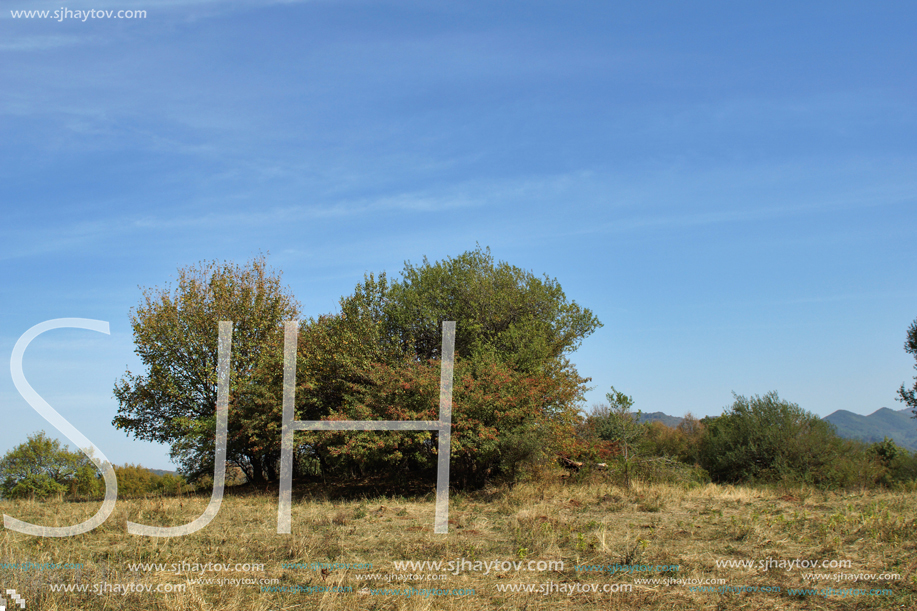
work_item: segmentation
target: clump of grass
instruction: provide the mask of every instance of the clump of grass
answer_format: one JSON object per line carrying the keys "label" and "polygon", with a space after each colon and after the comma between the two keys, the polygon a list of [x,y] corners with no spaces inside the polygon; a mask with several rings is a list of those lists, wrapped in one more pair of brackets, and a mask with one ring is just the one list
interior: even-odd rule
{"label": "clump of grass", "polygon": [[640,511],[654,513],[662,511],[665,505],[665,502],[661,493],[660,493],[657,488],[642,495],[637,505]]}

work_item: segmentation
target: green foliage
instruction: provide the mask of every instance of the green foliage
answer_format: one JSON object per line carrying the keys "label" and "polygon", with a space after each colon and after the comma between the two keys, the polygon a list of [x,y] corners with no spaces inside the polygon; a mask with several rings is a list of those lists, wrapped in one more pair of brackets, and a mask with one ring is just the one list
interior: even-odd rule
{"label": "green foliage", "polygon": [[862,469],[850,462],[850,453],[854,446],[837,437],[831,425],[793,403],[780,399],[775,391],[760,397],[756,395],[750,398],[734,395],[735,401],[721,417],[704,420],[706,428],[699,452],[700,463],[716,482],[761,482],[786,480],[827,485],[850,485],[861,479]]}
{"label": "green foliage", "polygon": [[126,464],[123,466],[115,466],[115,471],[118,481],[118,490],[119,496],[129,497],[140,496],[153,491],[154,487],[154,481],[160,479],[157,475],[138,465]]}
{"label": "green foliage", "polygon": [[[917,412],[917,376],[914,379],[914,386],[910,389],[905,388],[903,383],[898,392],[899,396],[898,400],[903,402],[913,409]],[[917,359],[917,319],[909,327],[904,347],[906,352],[912,355]],[[917,363],[914,368],[917,369]]]}
{"label": "green foliage", "polygon": [[544,374],[525,374],[485,354],[457,362],[453,418],[453,466],[459,481],[478,486],[491,474],[501,473],[515,475],[521,462],[538,461],[537,446],[562,450],[570,437],[578,412],[575,405],[582,399],[585,381],[572,371],[561,377]]}
{"label": "green foliage", "polygon": [[[444,320],[456,320],[456,352],[453,397],[452,477],[458,485],[479,486],[486,478],[505,473],[514,475],[540,460],[535,446],[561,448],[570,441],[587,380],[580,377],[566,356],[600,324],[590,312],[567,300],[556,281],[536,277],[506,263],[495,264],[489,252],[478,249],[453,259],[417,267],[407,264],[400,281],[389,284],[385,274],[367,276],[351,296],[341,299],[341,313],[304,321],[301,329],[297,368],[297,419],[396,420],[433,420],[438,419],[441,329]],[[428,432],[306,432],[296,437],[321,466],[322,472],[359,474],[421,471],[435,467],[436,436]],[[265,412],[279,402],[269,391],[262,399]]]}
{"label": "green foliage", "polygon": [[511,483],[520,479],[524,476],[538,477],[550,460],[550,439],[546,438],[545,429],[536,423],[525,423],[508,434],[502,436],[498,450],[500,457],[499,469],[508,479]]}
{"label": "green foliage", "polygon": [[169,473],[159,475],[148,469],[136,464],[126,464],[122,466],[114,466],[115,473],[118,479],[118,487],[119,497],[140,497],[150,494],[158,494],[168,496],[177,495],[190,488],[181,476]]}
{"label": "green foliage", "polygon": [[890,464],[902,451],[891,439],[885,437],[882,442],[873,443],[868,449],[868,453],[879,460],[886,466]]}
{"label": "green foliage", "polygon": [[[6,498],[31,498],[44,499],[51,496],[68,494],[71,498],[84,499],[101,499],[105,493],[105,484],[99,471],[86,455],[81,452],[72,452],[58,441],[47,437],[43,431],[28,437],[27,441],[7,453],[0,461],[0,489]],[[113,466],[118,483],[118,497],[142,496],[151,493],[170,495],[179,494],[187,485],[182,477],[168,473],[160,476],[138,465]]]}
{"label": "green foliage", "polygon": [[29,436],[26,442],[12,449],[0,459],[0,489],[7,498],[42,498],[67,492],[72,484],[81,489],[91,488],[91,480],[98,478],[97,471],[83,452],[72,452],[57,440],[49,438],[42,431]]}
{"label": "green foliage", "polygon": [[130,313],[136,350],[147,372],[141,376],[128,371],[113,389],[120,406],[113,424],[140,439],[171,444],[171,456],[192,479],[213,471],[215,416],[217,380],[218,321],[234,321],[227,458],[241,468],[255,482],[274,475],[280,448],[279,423],[269,428],[254,398],[263,392],[265,362],[277,358],[274,354],[282,344],[282,322],[298,317],[299,305],[282,285],[280,275],[269,269],[263,256],[241,267],[230,263],[209,262],[179,270],[177,287],[144,289],[142,303]]}
{"label": "green foliage", "polygon": [[167,496],[173,496],[181,494],[188,489],[188,485],[184,478],[177,474],[165,473],[157,479],[153,481],[152,492],[161,494]]}
{"label": "green foliage", "polygon": [[[563,437],[571,431],[575,411],[563,412],[555,408],[556,404],[574,404],[582,391],[580,378],[558,379],[543,375],[526,375],[485,353],[469,359],[456,359],[453,385],[452,480],[461,486],[479,486],[489,477],[504,473],[516,475],[525,464],[536,463],[542,447],[561,447]],[[367,379],[354,387],[346,397],[341,410],[331,414],[330,419],[363,420],[436,420],[439,414],[439,361],[418,362],[407,359],[393,364],[375,364],[367,373]],[[303,441],[319,455],[324,469],[329,473],[418,472],[435,468],[437,447],[433,433],[422,431],[392,431],[388,432],[311,432],[303,434]]]}
{"label": "green foliage", "polygon": [[[394,339],[385,311],[388,304],[389,286],[384,273],[377,278],[369,274],[350,297],[341,298],[341,313],[304,320],[300,331],[297,364],[297,418],[319,420],[339,413],[340,409],[353,401],[366,385],[372,385],[373,370],[377,365],[400,366],[406,359],[416,363],[419,359],[410,359]],[[278,354],[278,362],[269,370],[280,376],[282,359]],[[265,397],[264,410],[276,403],[275,397]]]}
{"label": "green foliage", "polygon": [[625,458],[633,452],[638,441],[644,433],[645,426],[639,422],[640,412],[634,414],[630,410],[633,405],[633,399],[611,387],[611,392],[605,394],[609,404],[601,404],[594,406],[591,417],[595,422],[596,435],[601,439],[614,442],[619,445]]}
{"label": "green foliage", "polygon": [[825,451],[830,458],[808,474],[799,469],[784,478],[785,483],[792,484],[812,483],[822,488],[831,489],[871,488],[883,483],[887,476],[888,470],[881,462],[869,454],[867,445],[860,441],[833,437]]}
{"label": "green foliage", "polygon": [[105,492],[105,483],[97,469],[93,465],[85,464],[77,469],[76,472],[70,482],[70,495],[75,498],[100,498],[104,496]]}
{"label": "green foliage", "polygon": [[[441,322],[453,319],[457,324],[452,446],[454,481],[476,486],[492,475],[518,472],[523,463],[538,462],[533,440],[559,448],[569,441],[587,380],[580,377],[567,356],[601,324],[591,312],[568,300],[557,282],[492,259],[489,251],[478,248],[452,259],[414,266],[407,262],[399,280],[390,284],[385,274],[367,276],[351,295],[341,299],[340,312],[301,321],[297,363],[295,419],[300,420],[436,420],[438,415]],[[211,264],[180,270],[178,289],[147,289],[144,303],[131,313],[137,351],[149,371],[142,377],[128,372],[114,389],[120,405],[115,424],[140,438],[172,444],[172,456],[191,477],[212,471],[217,320],[234,320],[228,456],[251,480],[275,479],[281,433],[283,354],[282,322],[295,316],[297,305],[259,259],[245,267]],[[424,431],[370,432],[298,432],[295,466],[298,473],[354,474],[424,471],[436,463],[435,435]]]}
{"label": "green foliage", "polygon": [[888,485],[893,485],[911,483],[917,482],[917,453],[908,451],[905,449],[901,449],[889,462],[887,466],[888,470]]}
{"label": "green foliage", "polygon": [[897,446],[894,441],[886,437],[883,441],[871,444],[866,450],[866,455],[868,459],[881,466],[882,472],[877,480],[884,485],[891,486],[917,481],[917,454],[909,452],[907,449]]}
{"label": "green foliage", "polygon": [[505,262],[495,263],[490,251],[479,246],[475,250],[431,264],[426,258],[420,267],[406,263],[399,282],[393,283],[388,292],[385,313],[389,330],[401,343],[407,352],[421,359],[438,358],[441,342],[441,323],[447,320],[457,321],[455,352],[468,358],[486,351],[521,372],[553,371],[557,367],[569,367],[564,358],[574,351],[585,338],[602,325],[592,312],[567,299],[558,282],[546,276],[542,278]]}
{"label": "green foliage", "polygon": [[693,465],[699,462],[698,450],[704,434],[704,425],[689,413],[685,416],[680,424],[674,428],[667,426],[659,421],[646,424],[644,435],[640,443],[641,453],[648,456],[669,457],[689,465]]}
{"label": "green foliage", "polygon": [[592,413],[587,417],[587,429],[600,440],[611,443],[618,449],[625,485],[630,486],[632,463],[637,454],[638,445],[645,433],[645,425],[639,422],[640,411],[635,414],[630,411],[633,404],[632,398],[617,390],[612,386],[610,392],[606,394],[607,404],[594,405]]}
{"label": "green foliage", "polygon": [[65,485],[52,479],[47,473],[38,473],[36,474],[29,474],[17,482],[16,484],[5,491],[5,496],[12,498],[33,498],[44,499],[51,496],[62,495],[67,489]]}

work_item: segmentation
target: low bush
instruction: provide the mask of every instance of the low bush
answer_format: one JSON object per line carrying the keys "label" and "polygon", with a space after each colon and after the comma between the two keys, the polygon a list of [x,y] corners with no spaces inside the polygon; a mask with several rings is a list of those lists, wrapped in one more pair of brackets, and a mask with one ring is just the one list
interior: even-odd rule
{"label": "low bush", "polygon": [[844,488],[873,486],[882,482],[889,472],[889,467],[876,452],[869,453],[865,444],[857,441],[839,438],[831,424],[787,401],[780,399],[775,391],[762,396],[745,397],[736,395],[733,405],[720,417],[704,419],[705,430],[699,448],[700,463],[709,473],[713,481],[727,483],[783,482],[805,484],[826,488]]}

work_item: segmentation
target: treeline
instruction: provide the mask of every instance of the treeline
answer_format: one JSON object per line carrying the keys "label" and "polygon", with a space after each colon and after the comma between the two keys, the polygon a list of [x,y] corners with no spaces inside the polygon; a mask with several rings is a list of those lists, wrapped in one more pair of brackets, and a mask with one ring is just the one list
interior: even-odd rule
{"label": "treeline", "polygon": [[[917,455],[887,439],[871,444],[839,437],[830,423],[771,392],[763,396],[738,396],[722,415],[698,420],[689,414],[674,428],[659,422],[641,423],[610,394],[610,405],[599,406],[583,422],[579,429],[579,459],[585,466],[603,460],[624,480],[633,477],[655,480],[736,484],[806,484],[828,489],[874,487],[913,487],[917,477]],[[629,444],[630,456],[624,457],[623,446]]]}
{"label": "treeline", "polygon": [[[284,320],[300,321],[296,359],[295,420],[438,420],[442,331],[443,321],[456,321],[452,406],[451,481],[455,487],[475,487],[494,477],[515,476],[518,465],[547,448],[558,449],[571,445],[588,379],[580,377],[569,356],[601,324],[591,311],[568,299],[557,281],[493,259],[488,249],[477,248],[458,257],[406,266],[396,281],[384,274],[367,274],[350,295],[341,298],[339,311],[315,317],[300,317],[299,304],[262,257],[243,266],[213,262],[179,270],[177,286],[149,289],[131,315],[136,349],[147,372],[126,374],[113,389],[120,408],[113,424],[141,439],[170,444],[172,459],[192,481],[213,474],[218,320],[233,321],[227,457],[255,485],[278,480],[282,421]],[[437,445],[434,431],[306,431],[295,433],[295,477],[421,477],[435,470]]]}
{"label": "treeline", "polygon": [[[634,478],[733,483],[796,482],[828,487],[887,485],[914,480],[914,456],[888,441],[870,446],[839,438],[828,424],[772,393],[748,399],[740,396],[719,418],[688,419],[676,429],[638,423],[631,412],[632,399],[613,389],[606,404],[584,417],[581,409],[590,379],[580,376],[570,357],[583,341],[602,325],[592,312],[566,297],[558,281],[493,259],[489,250],[479,247],[456,257],[404,267],[397,279],[369,272],[334,312],[314,317],[301,316],[299,303],[262,256],[244,264],[208,262],[178,270],[176,285],[146,289],[139,305],[130,312],[135,348],[144,369],[127,373],[113,387],[119,410],[112,424],[139,439],[169,444],[171,457],[186,481],[204,487],[214,472],[219,321],[233,321],[226,456],[229,465],[258,487],[278,480],[284,388],[284,322],[298,320],[294,417],[298,421],[347,420],[427,421],[439,419],[442,322],[456,321],[452,400],[451,485],[471,489],[496,478],[512,481],[554,465],[559,456],[584,465],[606,464],[628,484]],[[433,477],[437,460],[436,431],[297,431],[294,436],[294,478],[346,478],[375,476],[395,479]],[[74,463],[59,473],[24,473],[8,483],[5,495],[94,494],[91,463]],[[162,481],[127,464],[120,490],[127,495],[182,488],[172,480]]]}

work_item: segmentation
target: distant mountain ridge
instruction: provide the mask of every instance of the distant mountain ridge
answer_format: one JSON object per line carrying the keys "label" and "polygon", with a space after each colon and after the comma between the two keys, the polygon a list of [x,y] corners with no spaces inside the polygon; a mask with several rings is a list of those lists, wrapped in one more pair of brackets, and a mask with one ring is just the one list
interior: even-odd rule
{"label": "distant mountain ridge", "polygon": [[911,409],[894,410],[884,407],[865,417],[846,410],[838,410],[823,419],[834,425],[839,436],[847,438],[858,439],[868,443],[881,441],[886,437],[890,438],[899,446],[904,447],[912,451],[917,451],[917,422],[912,416]]}
{"label": "distant mountain ridge", "polygon": [[[917,452],[917,421],[912,416],[911,408],[896,410],[884,407],[867,416],[865,416],[845,410],[838,410],[822,419],[834,425],[839,436],[845,438],[856,439],[869,443],[880,442],[886,437],[891,439],[899,446]],[[640,422],[660,422],[670,427],[677,427],[683,419],[660,412],[641,413]]]}
{"label": "distant mountain ridge", "polygon": [[683,418],[668,415],[662,412],[654,412],[650,413],[640,413],[639,423],[652,422],[660,422],[669,427],[675,428],[682,422]]}

